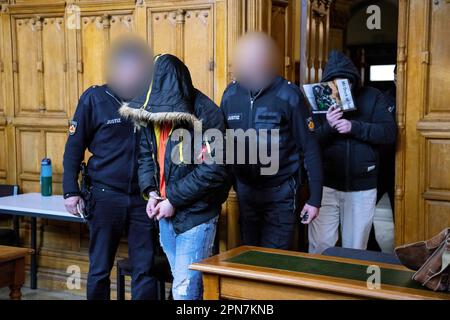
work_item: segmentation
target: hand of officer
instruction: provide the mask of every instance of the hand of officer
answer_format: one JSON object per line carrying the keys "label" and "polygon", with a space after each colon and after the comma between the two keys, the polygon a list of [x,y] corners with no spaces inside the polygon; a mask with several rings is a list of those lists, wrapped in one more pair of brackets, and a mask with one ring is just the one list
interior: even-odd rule
{"label": "hand of officer", "polygon": [[[310,223],[318,216],[319,212],[319,208],[312,206],[306,203],[302,210],[300,216],[302,219],[301,223],[302,222],[304,224],[308,224]],[[304,221],[303,219],[305,216],[306,214],[306,218]]]}
{"label": "hand of officer", "polygon": [[155,210],[155,209],[157,205],[160,200],[158,199],[158,195],[155,191],[151,192],[150,191],[149,198],[146,208],[146,212],[149,218],[151,219],[155,218],[155,217],[157,213]]}
{"label": "hand of officer", "polygon": [[345,119],[341,119],[335,122],[335,129],[341,134],[346,134],[350,133],[352,128],[352,124],[351,121]]}
{"label": "hand of officer", "polygon": [[77,205],[78,206],[83,207],[84,205],[84,203],[81,197],[79,196],[73,196],[64,200],[64,204],[68,212],[73,215],[79,216],[80,214],[78,211]]}
{"label": "hand of officer", "polygon": [[158,221],[165,218],[169,218],[173,216],[175,212],[175,208],[172,205],[168,199],[165,200],[160,202],[156,207],[154,211],[157,213],[156,218]]}
{"label": "hand of officer", "polygon": [[342,109],[334,107],[330,107],[327,112],[326,117],[329,124],[332,128],[335,128],[336,122],[342,118],[343,114],[343,113]]}

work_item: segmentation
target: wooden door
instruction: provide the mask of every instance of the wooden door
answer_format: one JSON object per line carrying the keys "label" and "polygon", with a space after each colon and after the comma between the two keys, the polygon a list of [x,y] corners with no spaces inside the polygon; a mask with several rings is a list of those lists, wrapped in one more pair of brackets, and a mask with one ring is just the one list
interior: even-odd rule
{"label": "wooden door", "polygon": [[400,0],[398,58],[398,109],[399,143],[397,156],[396,205],[396,242],[400,244],[429,238],[445,227],[450,227],[450,72],[450,19],[450,0],[433,1],[413,0]]}

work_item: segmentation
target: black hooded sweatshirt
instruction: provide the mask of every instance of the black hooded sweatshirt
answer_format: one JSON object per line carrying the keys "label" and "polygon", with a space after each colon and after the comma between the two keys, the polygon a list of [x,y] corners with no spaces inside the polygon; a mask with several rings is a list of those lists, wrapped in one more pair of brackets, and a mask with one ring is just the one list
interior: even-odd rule
{"label": "black hooded sweatshirt", "polygon": [[350,80],[353,85],[353,94],[357,110],[344,113],[344,118],[352,122],[352,128],[350,134],[341,134],[329,125],[325,114],[315,115],[315,122],[318,126],[317,131],[322,149],[324,172],[324,185],[328,187],[342,191],[359,191],[377,188],[377,179],[379,162],[378,145],[394,143],[396,136],[396,125],[392,116],[388,111],[387,102],[382,92],[372,87],[360,87],[361,81],[359,73],[352,61],[342,53],[333,50],[329,56],[323,75],[322,82],[333,80],[337,78],[345,78]]}

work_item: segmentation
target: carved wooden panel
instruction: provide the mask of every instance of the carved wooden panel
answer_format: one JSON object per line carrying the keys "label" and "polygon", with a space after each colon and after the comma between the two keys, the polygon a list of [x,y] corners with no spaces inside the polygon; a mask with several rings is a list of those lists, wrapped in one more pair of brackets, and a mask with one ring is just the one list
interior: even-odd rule
{"label": "carved wooden panel", "polygon": [[450,66],[450,40],[450,25],[449,21],[450,11],[450,3],[442,1],[435,1],[429,11],[429,26],[427,40],[429,47],[423,54],[423,63],[429,63],[428,74],[426,79],[427,83],[427,111],[433,118],[450,118],[450,109],[449,102],[450,94],[448,89],[450,86],[450,75],[447,68],[442,66]]}
{"label": "carved wooden panel", "polygon": [[450,166],[448,162],[450,158],[450,140],[444,139],[429,139],[427,142],[426,154],[427,154],[426,170],[428,171],[427,177],[427,181],[426,185],[428,190],[439,191],[448,193],[448,198],[450,201]]}
{"label": "carved wooden panel", "polygon": [[67,116],[67,66],[66,31],[63,14],[43,16],[13,16],[12,22],[13,42],[13,61],[15,105],[15,113],[19,116],[52,116],[62,117]]}
{"label": "carved wooden panel", "polygon": [[18,127],[16,130],[17,158],[18,175],[19,183],[22,187],[22,192],[40,192],[40,187],[39,183],[40,179],[40,162],[45,157],[52,159],[53,175],[53,187],[55,195],[63,193],[61,188],[62,174],[62,159],[64,147],[67,139],[67,133],[65,129],[52,128]]}
{"label": "carved wooden panel", "polygon": [[18,174],[19,183],[23,192],[39,192],[40,188],[39,187],[40,161],[44,156],[44,145],[43,138],[39,129],[27,128],[19,128],[16,130],[17,146],[17,150],[18,154],[17,158]]}
{"label": "carved wooden panel", "polygon": [[66,83],[67,61],[65,38],[65,26],[63,17],[57,17],[55,18],[45,18],[43,22],[42,41],[42,58],[45,69],[43,73],[43,78],[44,100],[46,111],[51,112],[65,112],[67,98]]}
{"label": "carved wooden panel", "polygon": [[149,16],[148,27],[149,41],[152,48],[155,54],[160,54],[167,53],[176,55],[177,51],[176,46],[176,12],[172,10],[173,11],[153,11],[149,9]]}
{"label": "carved wooden panel", "polygon": [[214,64],[213,30],[212,11],[209,7],[204,9],[187,10],[185,14],[184,31],[184,53],[183,55],[184,61],[189,68],[195,86],[211,98],[213,97],[213,87],[215,63]]}
{"label": "carved wooden panel", "polygon": [[425,227],[426,229],[427,239],[438,233],[446,227],[450,227],[450,203],[442,201],[427,201],[426,204]]}
{"label": "carved wooden panel", "polygon": [[81,19],[81,29],[77,31],[78,35],[77,40],[78,53],[77,62],[77,70],[79,77],[79,94],[91,86],[105,83],[103,70],[106,52],[109,45],[116,37],[134,30],[134,24],[132,11],[125,12],[112,14],[100,13],[90,13],[82,14]]}
{"label": "carved wooden panel", "polygon": [[155,54],[169,53],[175,55],[185,62],[191,73],[194,84],[197,88],[212,98],[214,90],[214,73],[215,65],[214,60],[213,11],[211,6],[203,7],[196,6],[195,8],[185,7],[175,9],[171,8],[164,9],[152,8],[148,10],[148,26],[149,42],[153,49]]}

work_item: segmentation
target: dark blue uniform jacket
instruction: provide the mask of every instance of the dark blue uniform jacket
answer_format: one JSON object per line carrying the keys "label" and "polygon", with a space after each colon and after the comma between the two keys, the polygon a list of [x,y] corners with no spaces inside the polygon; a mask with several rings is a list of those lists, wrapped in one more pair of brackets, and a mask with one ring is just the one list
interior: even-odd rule
{"label": "dark blue uniform jacket", "polygon": [[120,117],[118,111],[122,103],[106,85],[101,86],[94,86],[86,90],[81,96],[72,122],[68,140],[66,144],[63,163],[64,170],[63,179],[63,194],[79,192],[78,180],[80,163],[84,160],[86,148],[92,155],[88,162],[88,171],[93,185],[105,186],[117,191],[128,193],[139,192],[137,173],[137,162],[139,139],[139,131],[135,130],[134,124]]}
{"label": "dark blue uniform jacket", "polygon": [[251,186],[258,186],[273,187],[281,185],[290,178],[300,175],[303,159],[308,175],[310,194],[309,204],[320,208],[322,195],[322,166],[320,149],[309,109],[299,88],[278,76],[269,87],[252,97],[249,91],[237,82],[233,82],[226,90],[222,98],[221,109],[224,114],[228,129],[256,129],[258,133],[260,129],[279,129],[279,171],[274,175],[261,175],[261,167],[266,166],[260,163],[252,164],[246,159],[245,164],[233,164],[233,174],[239,181]]}

